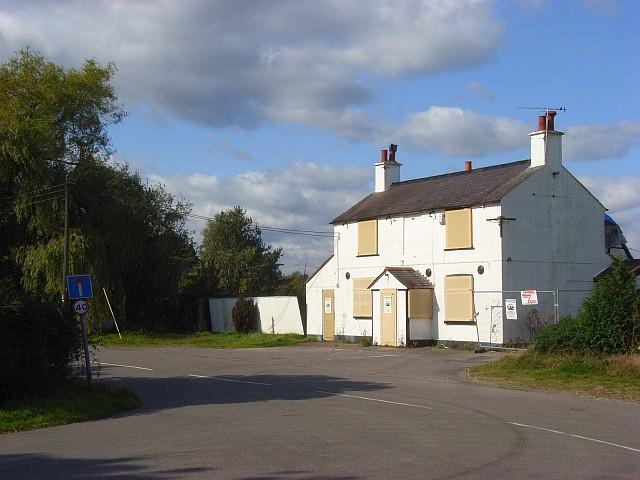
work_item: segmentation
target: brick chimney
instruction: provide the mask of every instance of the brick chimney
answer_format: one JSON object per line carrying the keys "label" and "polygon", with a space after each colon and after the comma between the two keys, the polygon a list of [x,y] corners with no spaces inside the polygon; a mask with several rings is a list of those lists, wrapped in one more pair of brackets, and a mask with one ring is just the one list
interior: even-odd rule
{"label": "brick chimney", "polygon": [[381,157],[379,162],[374,164],[375,172],[375,192],[382,192],[387,190],[391,185],[393,183],[400,181],[400,166],[402,165],[395,160],[395,156],[397,149],[397,145],[391,144],[388,150],[385,149],[381,150]]}
{"label": "brick chimney", "polygon": [[545,115],[538,116],[538,130],[529,134],[531,141],[531,167],[549,165],[557,169],[561,168],[562,162],[562,137],[565,133],[555,130],[554,119],[556,115],[556,111],[548,111]]}

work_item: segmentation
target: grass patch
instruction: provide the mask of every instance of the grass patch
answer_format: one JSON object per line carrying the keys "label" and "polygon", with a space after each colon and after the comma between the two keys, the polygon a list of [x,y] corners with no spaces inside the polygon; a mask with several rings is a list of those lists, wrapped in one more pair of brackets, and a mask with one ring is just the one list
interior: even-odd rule
{"label": "grass patch", "polygon": [[192,334],[178,333],[134,332],[124,332],[121,341],[117,334],[97,335],[92,335],[92,343],[97,346],[109,347],[124,346],[134,346],[138,347],[151,346],[183,346],[226,349],[239,348],[253,348],[287,346],[315,341],[310,338],[295,334],[279,334],[269,335],[257,332],[251,333],[215,333],[205,332]]}
{"label": "grass patch", "polygon": [[492,363],[472,367],[468,370],[471,376],[503,386],[571,392],[599,397],[605,397],[640,401],[640,355],[606,356],[548,355],[530,351],[516,356],[508,356]]}
{"label": "grass patch", "polygon": [[126,388],[96,383],[90,389],[85,385],[77,381],[72,381],[63,386],[53,395],[46,397],[33,397],[9,401],[0,405],[0,433],[12,432],[98,419],[108,417],[123,411],[135,408],[140,404],[140,400],[134,392]]}

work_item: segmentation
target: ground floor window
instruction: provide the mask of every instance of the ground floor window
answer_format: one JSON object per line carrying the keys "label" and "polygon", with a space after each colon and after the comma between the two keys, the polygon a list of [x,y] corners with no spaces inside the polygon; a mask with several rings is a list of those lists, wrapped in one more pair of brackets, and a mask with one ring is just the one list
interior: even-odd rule
{"label": "ground floor window", "polygon": [[473,275],[450,275],[445,277],[444,288],[445,286],[445,321],[459,322],[474,321],[473,291]]}

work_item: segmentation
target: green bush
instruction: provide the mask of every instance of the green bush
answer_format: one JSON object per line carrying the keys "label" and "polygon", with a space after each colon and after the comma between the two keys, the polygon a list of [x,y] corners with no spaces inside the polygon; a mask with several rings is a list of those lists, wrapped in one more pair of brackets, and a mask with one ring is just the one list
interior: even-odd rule
{"label": "green bush", "polygon": [[542,353],[575,353],[618,354],[635,352],[640,346],[640,294],[637,289],[634,276],[626,263],[614,257],[609,273],[597,281],[590,295],[586,298],[578,315],[575,319],[568,317],[553,325],[544,328],[537,333],[534,349]]}
{"label": "green bush", "polygon": [[247,298],[239,296],[232,311],[232,317],[235,329],[237,332],[246,333],[258,330],[259,322],[259,313],[257,305],[253,299]]}
{"label": "green bush", "polygon": [[558,323],[544,327],[536,334],[534,348],[536,352],[543,353],[577,353],[583,351],[585,347],[585,342],[583,329],[580,321],[570,316],[561,319]]}
{"label": "green bush", "polygon": [[578,318],[583,325],[585,334],[585,342],[588,349],[595,352],[610,354],[630,353],[639,347],[640,323],[640,295],[635,284],[635,276],[630,270],[627,264],[621,260],[614,258],[610,273],[598,280],[593,290],[584,303]]}
{"label": "green bush", "polygon": [[0,401],[30,395],[42,395],[50,392],[67,379],[71,361],[78,356],[81,338],[75,318],[69,313],[61,313],[52,305],[21,294],[4,295],[0,301]]}

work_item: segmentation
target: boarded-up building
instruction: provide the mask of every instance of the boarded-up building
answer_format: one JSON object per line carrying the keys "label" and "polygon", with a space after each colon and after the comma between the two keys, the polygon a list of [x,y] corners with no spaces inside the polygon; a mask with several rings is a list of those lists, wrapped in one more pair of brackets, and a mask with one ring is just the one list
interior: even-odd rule
{"label": "boarded-up building", "polygon": [[[562,133],[554,129],[554,111],[539,118],[538,129],[531,134],[531,159],[474,169],[468,160],[463,171],[400,182],[400,164],[395,160],[396,146],[383,150],[380,161],[375,164],[375,191],[332,220],[335,238],[333,255],[312,275],[307,284],[307,333],[330,340],[337,335],[353,339],[367,335],[377,344],[397,346],[419,341],[445,341],[505,344],[530,340],[533,321],[539,325],[567,314],[575,314],[592,285],[593,277],[611,263],[606,253],[603,217],[605,208],[562,164]],[[539,302],[535,309],[522,303],[520,292],[524,290],[537,290]],[[510,308],[510,318],[506,319],[505,304],[514,305],[518,308]]]}

